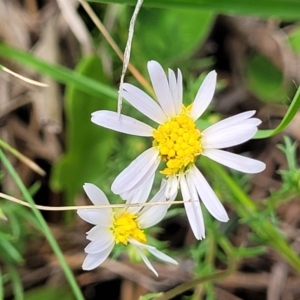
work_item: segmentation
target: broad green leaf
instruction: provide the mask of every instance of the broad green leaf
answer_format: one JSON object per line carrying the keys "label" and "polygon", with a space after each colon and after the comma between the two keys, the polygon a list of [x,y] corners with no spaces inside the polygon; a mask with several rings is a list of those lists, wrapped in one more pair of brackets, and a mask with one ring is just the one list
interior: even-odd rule
{"label": "broad green leaf", "polygon": [[157,60],[164,65],[170,66],[175,62],[179,60],[183,60],[187,58],[202,44],[209,33],[215,18],[211,12],[207,12],[191,10],[183,10],[173,9],[169,10],[153,8],[154,9],[141,9],[137,21],[135,31],[135,37],[132,47],[132,59],[135,65],[139,66],[139,70],[145,68],[146,64],[149,59]]}
{"label": "broad green leaf", "polygon": [[[65,192],[67,196],[67,204],[72,206],[75,195],[82,190],[83,183],[90,182],[95,183],[105,168],[108,157],[112,147],[115,134],[114,132],[98,126],[91,122],[91,113],[98,110],[104,109],[113,110],[116,106],[116,102],[106,97],[100,95],[97,97],[91,96],[87,93],[80,91],[76,85],[73,84],[66,87],[65,101],[66,125],[66,152],[54,166],[51,178],[52,187]],[[102,64],[99,58],[95,57],[89,57],[83,59],[79,64],[77,70],[78,73],[92,78],[96,81],[108,83],[103,71]]]}
{"label": "broad green leaf", "polygon": [[262,100],[266,102],[271,102],[282,103],[285,101],[287,92],[283,85],[283,76],[282,72],[271,63],[268,59],[261,55],[257,55],[250,59],[247,63],[247,77],[248,87],[251,91],[255,95]]}
{"label": "broad green leaf", "polygon": [[[300,10],[300,2],[292,0],[226,0],[167,0],[145,0],[143,4],[144,7],[155,7],[171,9],[172,8],[181,8],[179,9],[188,8],[198,10],[210,10],[217,13],[230,14],[240,14],[244,15],[247,14],[265,17],[275,17],[290,20],[297,20],[300,18],[299,14]],[[115,3],[135,5],[137,0],[89,0],[90,2],[107,3]]]}
{"label": "broad green leaf", "polygon": [[263,130],[259,130],[254,137],[254,139],[258,139],[267,138],[275,135],[283,130],[287,127],[294,117],[298,111],[300,107],[300,87],[299,87],[284,117],[280,123],[275,129]]}
{"label": "broad green leaf", "polygon": [[26,66],[61,83],[68,84],[75,84],[78,90],[85,92],[90,95],[94,96],[98,96],[102,95],[114,99],[118,96],[116,90],[106,84],[97,81],[78,73],[59,65],[54,65],[37,58],[31,54],[6,45],[0,42],[0,56],[7,58],[19,63],[23,66]]}

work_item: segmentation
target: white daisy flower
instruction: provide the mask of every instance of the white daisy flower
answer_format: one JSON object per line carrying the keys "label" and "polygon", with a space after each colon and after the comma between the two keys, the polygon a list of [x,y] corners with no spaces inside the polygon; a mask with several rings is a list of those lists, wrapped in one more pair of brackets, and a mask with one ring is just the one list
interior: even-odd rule
{"label": "white daisy flower", "polygon": [[[154,205],[142,208],[142,206],[137,207],[129,206],[125,209],[113,209],[109,208],[93,209],[79,209],[77,212],[80,217],[87,222],[96,226],[87,232],[87,239],[91,241],[85,249],[87,255],[81,267],[85,270],[90,270],[95,268],[106,260],[115,245],[120,243],[126,245],[131,244],[137,251],[149,269],[158,277],[158,274],[150,262],[145,253],[147,251],[162,261],[173,264],[178,263],[172,258],[158,250],[154,247],[146,244],[147,238],[144,229],[148,228],[158,223],[165,215],[170,205]],[[94,205],[109,205],[109,201],[103,192],[96,186],[87,182],[83,187],[87,195]],[[165,181],[158,192],[149,202],[153,203],[166,201],[165,195],[166,183]],[[149,193],[147,191],[139,196],[147,198]]]}
{"label": "white daisy flower", "polygon": [[158,102],[154,100],[144,92],[131,84],[125,83],[121,94],[130,104],[159,125],[155,128],[128,116],[109,111],[97,111],[92,114],[92,122],[107,128],[132,135],[152,137],[153,141],[152,146],[135,159],[131,164],[118,175],[112,185],[112,191],[128,199],[147,184],[152,181],[160,162],[165,162],[165,168],[159,172],[165,175],[167,180],[166,197],[169,198],[178,192],[178,188],[181,188],[183,200],[193,200],[185,204],[186,212],[196,239],[201,239],[205,237],[203,218],[200,204],[197,200],[201,199],[208,211],[218,220],[224,222],[228,221],[228,215],[217,197],[195,164],[197,159],[202,155],[206,156],[215,161],[226,166],[245,173],[258,173],[265,169],[265,164],[259,161],[228,152],[220,149],[240,144],[252,138],[257,131],[257,127],[261,122],[258,118],[252,118],[256,111],[248,111],[223,120],[203,130],[197,127],[195,122],[207,108],[212,100],[215,90],[217,76],[215,71],[211,71],[204,80],[198,91],[193,103],[186,107],[182,103],[183,94],[182,75],[178,68],[177,77],[170,68],[167,77],[161,65],[155,61],[149,61],[148,69],[150,77]]}

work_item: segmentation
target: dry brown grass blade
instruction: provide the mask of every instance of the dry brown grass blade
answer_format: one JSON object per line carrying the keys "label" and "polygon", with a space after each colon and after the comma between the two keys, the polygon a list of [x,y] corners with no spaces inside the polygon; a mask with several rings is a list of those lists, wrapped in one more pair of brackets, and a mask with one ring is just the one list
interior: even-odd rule
{"label": "dry brown grass blade", "polygon": [[78,14],[76,10],[76,6],[78,5],[78,2],[73,0],[66,1],[64,0],[56,0],[59,7],[66,23],[67,23],[70,29],[80,44],[84,56],[92,55],[94,51],[93,50],[93,44],[91,36],[86,26],[79,15]]}
{"label": "dry brown grass blade", "polygon": [[[50,86],[46,89],[40,90],[32,94],[34,105],[39,123],[48,131],[52,133],[59,133],[62,128],[62,97],[60,88],[58,83],[46,76],[42,76],[42,81]],[[42,38],[40,39],[34,53],[40,58],[51,63],[59,63],[59,44],[58,35],[59,29],[57,19],[57,17],[53,17],[48,19],[41,34]]]}
{"label": "dry brown grass blade", "polygon": [[46,175],[45,171],[34,162],[32,160],[25,156],[15,149],[11,147],[0,139],[0,146],[4,149],[5,149],[11,153],[21,161],[25,164],[31,169],[41,175],[44,176]]}

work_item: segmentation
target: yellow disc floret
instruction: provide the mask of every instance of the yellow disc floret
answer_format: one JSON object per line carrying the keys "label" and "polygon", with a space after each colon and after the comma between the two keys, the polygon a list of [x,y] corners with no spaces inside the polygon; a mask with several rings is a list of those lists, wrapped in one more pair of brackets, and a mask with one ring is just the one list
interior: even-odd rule
{"label": "yellow disc floret", "polygon": [[128,239],[132,238],[140,242],[145,244],[146,242],[146,236],[143,230],[140,229],[136,221],[137,217],[136,215],[126,212],[116,217],[116,215],[111,229],[115,237],[115,240],[116,244],[121,243],[125,245],[129,244],[128,243]]}
{"label": "yellow disc floret", "polygon": [[197,129],[194,121],[189,114],[191,107],[183,107],[181,113],[175,117],[172,118],[164,124],[159,126],[153,133],[154,140],[153,145],[158,147],[161,156],[166,162],[166,168],[160,172],[166,176],[176,174],[180,172],[184,172],[187,166],[195,161],[195,157],[201,154],[202,150],[201,143],[201,132]]}

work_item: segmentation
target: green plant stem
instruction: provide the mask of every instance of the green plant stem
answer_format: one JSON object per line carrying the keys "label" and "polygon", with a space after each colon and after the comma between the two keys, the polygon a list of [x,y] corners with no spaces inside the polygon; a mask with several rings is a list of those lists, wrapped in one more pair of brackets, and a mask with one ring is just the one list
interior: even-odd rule
{"label": "green plant stem", "polygon": [[228,258],[228,267],[226,270],[217,272],[209,275],[198,278],[188,282],[186,282],[164,293],[160,296],[154,299],[159,300],[166,300],[171,299],[176,296],[188,290],[193,288],[198,285],[201,284],[208,282],[218,281],[227,277],[235,271],[236,267],[236,260],[233,254],[232,249],[227,240],[221,238],[220,241],[220,246],[222,247],[226,254]]}
{"label": "green plant stem", "polygon": [[22,194],[26,201],[32,205],[31,208],[38,221],[39,222],[43,232],[44,233],[58,260],[72,289],[75,296],[77,300],[85,300],[72,272],[67,264],[62,252],[61,252],[60,248],[50,230],[47,224],[39,210],[35,206],[34,201],[21,180],[19,176],[9,161],[1,149],[0,150],[0,158],[7,169],[17,184]]}

